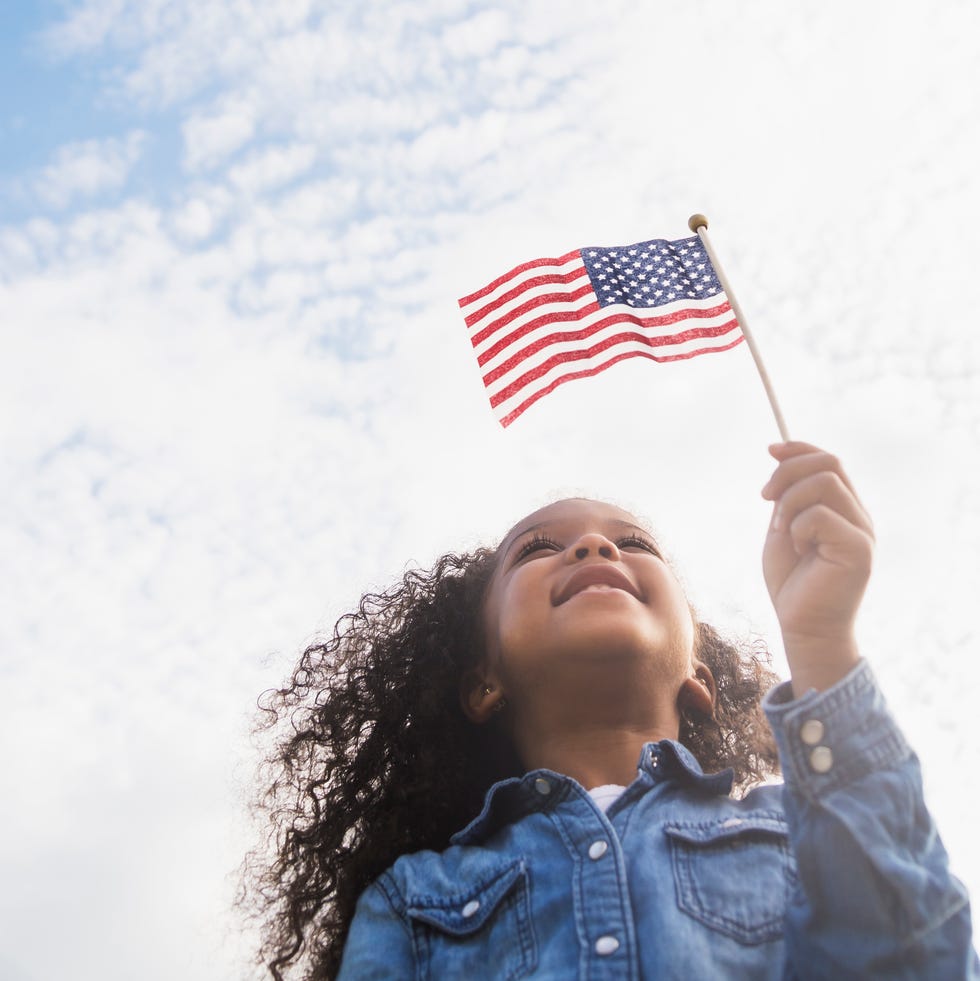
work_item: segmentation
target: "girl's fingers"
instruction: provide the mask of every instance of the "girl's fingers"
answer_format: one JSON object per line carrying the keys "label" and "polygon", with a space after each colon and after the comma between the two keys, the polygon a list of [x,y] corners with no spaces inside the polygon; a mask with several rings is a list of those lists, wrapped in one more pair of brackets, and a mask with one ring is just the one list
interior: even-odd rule
{"label": "girl's fingers", "polygon": [[859,573],[865,580],[870,572],[874,546],[873,537],[866,531],[857,527],[838,512],[824,504],[816,504],[798,513],[787,527],[797,555],[804,555],[815,549],[820,557],[833,564],[846,567]]}
{"label": "girl's fingers", "polygon": [[836,472],[828,470],[819,470],[791,483],[777,500],[771,524],[776,531],[786,530],[799,514],[817,505],[828,507],[854,526],[873,538],[873,526],[870,518],[850,489]]}
{"label": "girl's fingers", "polygon": [[850,480],[837,457],[808,444],[800,443],[786,443],[770,447],[770,451],[780,462],[772,476],[762,490],[762,497],[776,502],[790,486],[814,474],[825,472],[835,474],[864,514],[867,522],[870,527],[870,519],[862,505]]}

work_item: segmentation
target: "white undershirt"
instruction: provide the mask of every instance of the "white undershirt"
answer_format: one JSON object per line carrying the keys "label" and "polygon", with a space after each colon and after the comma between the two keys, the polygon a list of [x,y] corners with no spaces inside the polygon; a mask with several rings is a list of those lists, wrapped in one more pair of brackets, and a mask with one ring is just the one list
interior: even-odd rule
{"label": "white undershirt", "polygon": [[620,796],[625,789],[623,785],[608,784],[596,787],[588,791],[590,795],[604,813],[608,810],[609,806]]}

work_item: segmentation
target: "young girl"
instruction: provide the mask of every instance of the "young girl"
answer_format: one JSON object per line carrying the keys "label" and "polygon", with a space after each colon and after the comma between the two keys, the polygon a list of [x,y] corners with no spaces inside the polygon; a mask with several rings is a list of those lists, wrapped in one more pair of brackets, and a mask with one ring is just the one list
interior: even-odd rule
{"label": "young girl", "polygon": [[[740,652],[697,619],[651,535],[628,512],[584,498],[558,501],[518,521],[496,549],[442,557],[430,572],[410,571],[396,588],[363,598],[358,609],[339,621],[330,640],[306,649],[290,681],[264,707],[290,729],[277,748],[267,802],[275,821],[277,856],[261,882],[269,925],[263,956],[274,977],[363,979],[980,978],[965,890],[954,877],[923,800],[918,764],[892,719],[854,640],[854,619],[871,569],[872,524],[835,457],[797,441],[770,448],[778,464],[762,495],[775,504],[763,551],[764,575],[781,627],[792,679],[763,695],[775,680],[757,652]],[[781,767],[785,783],[757,785]]]}

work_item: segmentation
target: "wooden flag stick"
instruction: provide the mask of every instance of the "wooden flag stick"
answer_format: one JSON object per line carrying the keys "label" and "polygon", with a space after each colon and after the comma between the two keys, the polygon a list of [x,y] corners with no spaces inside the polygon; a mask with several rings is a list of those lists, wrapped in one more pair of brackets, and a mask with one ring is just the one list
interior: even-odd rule
{"label": "wooden flag stick", "polygon": [[708,220],[703,214],[694,214],[689,219],[688,224],[691,231],[698,235],[706,251],[738,321],[753,358],[764,387],[783,442],[789,441],[788,431],[780,408],[759,351],[744,315],[730,285],[707,235]]}

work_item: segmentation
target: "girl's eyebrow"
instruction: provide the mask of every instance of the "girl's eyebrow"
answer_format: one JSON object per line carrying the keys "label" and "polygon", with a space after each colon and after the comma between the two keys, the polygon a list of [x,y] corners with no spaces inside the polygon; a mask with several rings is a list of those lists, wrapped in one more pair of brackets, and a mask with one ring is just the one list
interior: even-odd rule
{"label": "girl's eyebrow", "polygon": [[501,543],[499,550],[501,556],[504,556],[513,544],[521,537],[526,534],[546,526],[550,522],[539,522],[525,528],[517,530]]}

